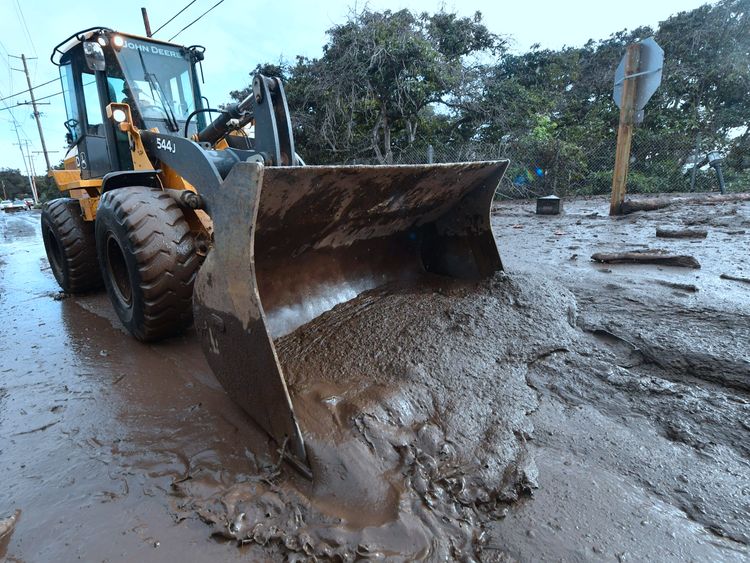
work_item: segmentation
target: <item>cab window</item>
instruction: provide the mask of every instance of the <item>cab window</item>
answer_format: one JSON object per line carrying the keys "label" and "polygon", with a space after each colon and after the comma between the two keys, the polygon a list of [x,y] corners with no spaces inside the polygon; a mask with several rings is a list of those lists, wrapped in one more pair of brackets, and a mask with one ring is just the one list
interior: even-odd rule
{"label": "cab window", "polygon": [[85,73],[82,77],[83,81],[83,93],[86,110],[87,134],[99,136],[104,136],[102,112],[102,106],[94,75]]}
{"label": "cab window", "polygon": [[68,61],[67,63],[61,64],[60,69],[62,88],[67,118],[66,127],[70,136],[70,144],[75,143],[82,136],[81,121],[81,117],[79,113],[78,108],[72,64]]}

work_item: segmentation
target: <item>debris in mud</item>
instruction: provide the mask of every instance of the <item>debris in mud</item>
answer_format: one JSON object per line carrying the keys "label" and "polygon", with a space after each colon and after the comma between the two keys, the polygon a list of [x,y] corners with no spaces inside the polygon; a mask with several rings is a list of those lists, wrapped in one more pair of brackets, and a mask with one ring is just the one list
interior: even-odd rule
{"label": "debris in mud", "polygon": [[693,203],[704,203],[712,205],[729,202],[738,202],[750,200],[750,194],[746,193],[736,193],[732,194],[712,194],[704,197],[698,196],[699,197],[686,198]]}
{"label": "debris in mud", "polygon": [[602,263],[615,264],[652,264],[676,267],[681,267],[699,269],[701,264],[694,257],[687,255],[672,255],[655,251],[630,251],[632,252],[614,253],[596,253],[591,256],[591,260]]}
{"label": "debris in mud", "polygon": [[8,517],[0,519],[0,561],[4,561],[7,552],[7,548],[16,525],[21,515],[21,509],[16,509],[14,514]]}
{"label": "debris in mud", "polygon": [[621,207],[621,213],[625,215],[640,211],[651,211],[661,209],[670,206],[674,200],[663,198],[657,199],[633,200],[628,199],[622,202]]}
{"label": "debris in mud", "polygon": [[223,483],[220,478],[202,474],[172,485],[183,513],[199,515],[219,536],[278,550],[290,557],[327,557],[348,560],[364,557],[394,560],[452,560],[478,558],[484,548],[484,526],[504,515],[508,505],[537,488],[537,470],[525,446],[534,431],[527,416],[537,408],[537,394],[525,383],[530,366],[539,358],[567,347],[577,333],[570,313],[576,306],[568,291],[535,277],[498,275],[481,283],[427,280],[417,286],[376,289],[340,305],[275,343],[306,442],[314,476],[312,483],[290,471],[274,471],[271,461],[257,461],[244,482]]}
{"label": "debris in mud", "polygon": [[59,420],[57,420],[46,424],[29,430],[16,433],[12,436],[20,436],[34,433],[38,432],[42,432],[57,424],[58,424]]}
{"label": "debris in mud", "polygon": [[48,294],[53,300],[57,301],[61,301],[69,298],[73,296],[72,294],[67,293],[63,291],[57,291],[55,292],[49,292]]}
{"label": "debris in mud", "polygon": [[653,280],[658,284],[670,288],[679,290],[691,293],[695,293],[699,291],[699,289],[696,285],[692,284],[688,284],[675,282],[669,282],[671,281],[656,279],[658,280]]}
{"label": "debris in mud", "polygon": [[657,227],[656,232],[656,236],[662,238],[707,238],[707,230],[701,229],[670,229]]}
{"label": "debris in mud", "polygon": [[[529,409],[523,428],[507,444],[524,449],[508,466],[514,471],[530,460],[526,478],[508,478],[523,496],[538,464],[540,487],[529,500],[499,506],[491,517],[479,507],[477,520],[461,525],[485,534],[474,540],[481,561],[505,561],[504,551],[519,560],[592,558],[592,545],[602,549],[599,559],[748,561],[750,518],[745,491],[750,490],[750,348],[750,285],[719,279],[721,272],[748,277],[746,237],[720,235],[737,229],[750,231],[750,206],[685,205],[612,223],[604,216],[585,219],[593,204],[605,209],[605,199],[570,202],[570,216],[554,220],[554,228],[538,232],[536,218],[525,214],[528,202],[503,203],[503,213],[492,219],[505,265],[511,272],[534,272],[533,276],[511,276],[517,285],[532,279],[530,291],[509,291],[506,305],[488,301],[488,329],[517,335],[518,349],[526,350],[522,339],[548,330],[549,315],[529,324],[521,312],[535,313],[560,304],[556,294],[565,285],[579,298],[568,314],[570,326],[590,327],[562,352],[534,351],[526,367],[497,379],[505,384],[524,378],[534,397],[513,391],[499,408],[509,415]],[[158,555],[171,560],[311,560],[304,550],[322,554],[340,527],[361,532],[361,544],[331,548],[361,558],[402,559],[432,538],[425,539],[424,498],[438,505],[428,512],[437,518],[447,503],[435,503],[419,469],[407,475],[394,470],[393,481],[403,488],[395,515],[381,505],[373,509],[370,495],[355,500],[347,511],[323,497],[277,461],[276,449],[216,384],[192,335],[154,347],[136,344],[111,327],[111,310],[105,294],[77,297],[61,306],[45,296],[55,283],[53,277],[34,269],[44,251],[39,235],[36,253],[7,253],[0,274],[0,295],[9,310],[4,328],[0,388],[0,451],[5,470],[0,502],[7,516],[19,505],[24,512],[10,540],[8,560],[111,559],[122,553],[153,553],[152,542],[165,539]],[[653,246],[656,226],[682,227],[697,219],[696,227],[711,230],[711,237],[691,241],[699,244],[702,271],[627,266],[627,276],[601,277],[608,265],[581,262],[596,251],[624,251]],[[257,481],[271,500],[278,493],[284,513],[301,521],[282,530],[292,547],[301,538],[301,550],[288,550],[283,539],[262,539],[275,516],[221,505],[222,498],[239,499],[252,507],[265,500],[248,492]],[[399,553],[385,553],[392,544],[340,514],[355,513],[361,504],[370,523],[380,510],[385,522],[400,521],[402,537],[413,529],[416,540]],[[438,326],[449,338],[474,339],[471,317],[481,309],[447,305]],[[318,393],[327,413],[346,422],[351,401],[334,389]],[[355,415],[353,444],[379,443],[371,431],[393,423],[384,419],[365,425]],[[205,518],[220,535],[249,543],[240,549],[209,539],[209,526],[196,519],[199,509],[211,510]],[[655,287],[655,276],[701,287],[699,293]],[[500,375],[515,363],[505,342],[494,357]],[[567,231],[573,244],[545,245],[544,240],[558,227]],[[446,521],[434,530],[438,547],[464,535],[445,534]],[[61,422],[45,431],[16,437],[12,434],[37,427],[57,418]],[[138,524],[110,530],[136,507]],[[327,346],[325,335],[309,344],[313,355]],[[409,327],[390,320],[383,328],[397,332]],[[379,326],[365,336],[380,345]],[[440,360],[442,342],[433,340],[435,361]],[[555,323],[540,340],[555,340]],[[496,317],[511,311],[509,323],[500,325]],[[540,287],[535,277],[559,281]],[[378,358],[396,350],[386,343]],[[353,447],[339,456],[356,459]],[[502,451],[502,466],[515,450]],[[80,530],[96,531],[79,542]],[[504,434],[512,426],[504,422],[496,426]],[[366,466],[375,454],[366,454],[361,461]],[[464,409],[467,398],[458,402],[454,410]],[[518,221],[529,229],[510,229]],[[435,393],[450,392],[436,383]],[[339,375],[351,373],[353,361]],[[36,508],[33,526],[27,516]],[[365,374],[370,356],[362,358]]]}
{"label": "debris in mud", "polygon": [[673,204],[691,204],[716,205],[728,202],[738,202],[750,200],[750,194],[713,194],[707,196],[703,195],[691,196],[660,197],[656,198],[634,200],[630,199],[623,201],[621,208],[622,214],[629,214],[638,211],[650,211],[662,209]]}
{"label": "debris in mud", "polygon": [[723,279],[741,282],[750,284],[750,278],[744,277],[728,274],[722,273],[720,276],[721,279]]}

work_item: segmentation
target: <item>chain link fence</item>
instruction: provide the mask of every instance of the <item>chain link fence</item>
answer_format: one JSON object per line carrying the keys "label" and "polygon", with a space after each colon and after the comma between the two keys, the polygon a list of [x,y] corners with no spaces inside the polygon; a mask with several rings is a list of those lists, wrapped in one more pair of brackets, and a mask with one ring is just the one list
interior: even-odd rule
{"label": "chain link fence", "polygon": [[[529,138],[495,144],[463,144],[455,146],[416,144],[393,152],[393,164],[410,164],[509,159],[510,164],[497,195],[502,198],[529,198],[552,194],[561,196],[607,194],[611,192],[616,140],[614,136],[606,141],[587,146],[556,139],[539,139]],[[695,137],[663,136],[647,130],[637,130],[633,137],[627,187],[628,193],[711,192],[721,191],[717,165],[709,166],[708,155],[717,146],[715,142],[702,140],[700,135]],[[727,192],[750,192],[750,166],[731,166],[724,157],[729,150],[725,147],[717,153],[724,159],[718,164]],[[378,164],[377,159],[352,159],[349,164]]]}

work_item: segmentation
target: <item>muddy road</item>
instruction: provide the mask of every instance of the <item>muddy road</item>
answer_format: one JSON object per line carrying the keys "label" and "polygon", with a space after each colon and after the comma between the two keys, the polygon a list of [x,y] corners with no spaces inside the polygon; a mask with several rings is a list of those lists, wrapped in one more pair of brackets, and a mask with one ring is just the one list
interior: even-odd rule
{"label": "muddy road", "polygon": [[[750,202],[681,205],[611,220],[604,199],[568,201],[563,217],[537,217],[528,201],[498,205],[492,220],[507,273],[478,284],[436,283],[371,292],[335,309],[276,343],[311,452],[317,479],[311,484],[279,463],[276,448],[228,398],[207,367],[194,333],[153,346],[136,343],[121,330],[104,293],[67,298],[60,295],[45,258],[36,213],[0,214],[0,519],[21,512],[0,536],[0,552],[12,560],[245,560],[278,558],[529,560],[747,560],[750,518],[750,284],[720,277],[750,278]],[[590,254],[648,249],[694,255],[702,269],[591,263]],[[705,240],[656,239],[656,227],[706,229]]]}

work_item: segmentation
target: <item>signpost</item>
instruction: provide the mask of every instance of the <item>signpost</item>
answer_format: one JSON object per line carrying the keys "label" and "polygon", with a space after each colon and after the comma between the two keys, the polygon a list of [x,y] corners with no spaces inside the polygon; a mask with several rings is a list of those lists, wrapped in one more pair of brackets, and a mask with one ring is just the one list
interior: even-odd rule
{"label": "signpost", "polygon": [[620,110],[620,114],[610,208],[610,215],[620,215],[622,202],[624,201],[630,156],[630,150],[634,124],[641,122],[643,117],[642,110],[661,82],[664,56],[664,52],[652,37],[640,42],[629,45],[625,55],[615,71],[613,97]]}

